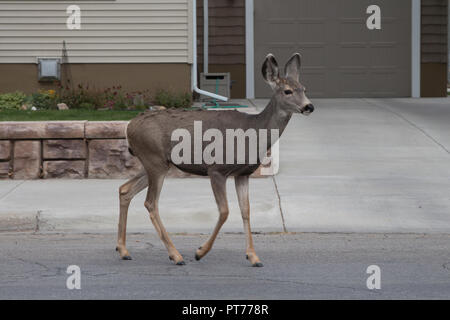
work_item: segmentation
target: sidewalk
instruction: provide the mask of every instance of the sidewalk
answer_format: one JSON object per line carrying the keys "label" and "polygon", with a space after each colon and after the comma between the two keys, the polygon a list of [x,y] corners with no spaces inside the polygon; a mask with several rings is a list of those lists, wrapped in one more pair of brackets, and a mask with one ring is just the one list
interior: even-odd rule
{"label": "sidewalk", "polygon": [[[250,194],[253,231],[262,232],[386,232],[450,233],[450,99],[437,99],[314,99],[315,111],[309,118],[297,114],[293,117],[280,141],[280,171],[275,178],[251,179]],[[118,189],[123,180],[44,180],[24,181],[0,180],[0,230],[79,231],[115,231],[118,221]],[[191,179],[167,179],[161,193],[160,212],[163,220],[169,232],[210,232],[215,224],[218,214],[208,179],[195,178]],[[154,231],[144,204],[145,191],[133,199],[128,218],[129,232]],[[222,229],[226,232],[242,232],[242,224],[232,179],[227,185],[231,216]],[[238,101],[261,110],[268,101],[258,99],[250,101]]]}

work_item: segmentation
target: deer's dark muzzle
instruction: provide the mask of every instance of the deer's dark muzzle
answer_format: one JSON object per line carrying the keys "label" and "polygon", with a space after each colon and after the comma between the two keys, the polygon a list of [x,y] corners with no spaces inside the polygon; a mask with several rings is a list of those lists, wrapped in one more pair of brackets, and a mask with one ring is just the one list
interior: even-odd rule
{"label": "deer's dark muzzle", "polygon": [[309,114],[313,112],[314,110],[314,106],[311,104],[306,105],[302,110],[302,113],[307,114]]}

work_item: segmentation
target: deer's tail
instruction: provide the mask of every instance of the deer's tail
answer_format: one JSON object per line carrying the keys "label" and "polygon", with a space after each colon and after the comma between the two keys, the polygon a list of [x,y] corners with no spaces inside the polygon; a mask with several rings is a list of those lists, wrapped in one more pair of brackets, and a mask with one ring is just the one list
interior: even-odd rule
{"label": "deer's tail", "polygon": [[128,150],[131,155],[134,156],[135,156],[135,155],[130,147],[130,145],[128,139],[128,127],[130,123],[128,123],[126,127],[125,132],[126,141],[128,146]]}

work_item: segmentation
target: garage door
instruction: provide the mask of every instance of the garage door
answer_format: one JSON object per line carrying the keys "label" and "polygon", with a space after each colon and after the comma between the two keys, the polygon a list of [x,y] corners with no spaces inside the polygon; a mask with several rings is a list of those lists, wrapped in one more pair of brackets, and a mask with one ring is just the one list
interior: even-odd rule
{"label": "garage door", "polygon": [[[272,93],[261,77],[261,65],[267,53],[273,53],[282,67],[293,52],[299,52],[303,55],[302,64],[301,82],[306,86],[310,97],[405,97],[411,95],[411,0],[379,0],[375,1],[357,0],[258,0],[254,2],[255,11],[254,42],[255,48],[255,97],[269,97]],[[373,4],[379,5],[381,12],[381,30],[369,30],[366,25],[366,20],[371,15],[366,13],[367,7]]]}

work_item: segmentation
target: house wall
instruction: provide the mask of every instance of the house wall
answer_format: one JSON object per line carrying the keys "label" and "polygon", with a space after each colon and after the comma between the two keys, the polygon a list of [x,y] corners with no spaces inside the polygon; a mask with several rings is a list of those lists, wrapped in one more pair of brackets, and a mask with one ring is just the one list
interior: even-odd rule
{"label": "house wall", "polygon": [[448,0],[422,0],[421,5],[421,97],[433,97],[446,96],[447,72],[447,46]]}
{"label": "house wall", "polygon": [[[72,67],[73,82],[89,82],[103,86],[121,82],[122,86],[140,90],[155,86],[159,83],[163,86],[170,82],[178,90],[189,90],[190,76],[189,64],[192,63],[192,10],[189,0],[118,0],[114,1],[76,1],[72,2],[46,1],[0,1],[0,74],[5,75],[0,82],[0,91],[20,90],[29,91],[49,86],[37,82],[37,57],[62,57],[63,40],[66,41],[68,60]],[[74,3],[81,8],[81,30],[69,30],[66,25],[68,14],[65,9]]]}
{"label": "house wall", "polygon": [[[100,89],[120,85],[125,92],[143,91],[146,90],[151,94],[156,92],[161,89],[165,89],[176,92],[191,92],[190,81],[191,67],[189,64],[173,63],[77,63],[62,66],[62,74],[64,79],[70,78],[73,84],[88,84],[92,87]],[[27,63],[13,64],[0,64],[0,93],[11,92],[18,90],[28,93],[32,93],[41,90],[55,89],[56,87],[54,83],[38,82],[38,68],[36,64]],[[71,73],[68,77],[68,69]]]}
{"label": "house wall", "polygon": [[[245,98],[246,91],[245,82],[245,0],[209,0],[209,38],[208,36],[209,44],[209,72],[230,72],[232,84],[231,93],[231,98]],[[198,45],[197,49],[198,53],[198,67],[199,75],[203,70],[203,0],[197,0],[197,31]]]}

